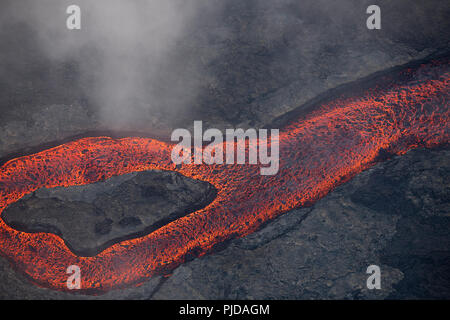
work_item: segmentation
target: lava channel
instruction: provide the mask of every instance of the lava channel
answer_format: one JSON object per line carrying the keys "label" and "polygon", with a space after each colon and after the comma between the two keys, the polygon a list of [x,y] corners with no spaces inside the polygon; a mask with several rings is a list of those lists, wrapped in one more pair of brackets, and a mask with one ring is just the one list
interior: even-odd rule
{"label": "lava channel", "polygon": [[[79,265],[82,275],[82,291],[86,293],[101,293],[112,289],[141,284],[156,274],[166,274],[185,261],[188,255],[200,256],[212,250],[215,245],[232,238],[244,236],[254,231],[264,223],[289,210],[314,203],[335,187],[381,160],[386,155],[400,155],[413,148],[447,144],[449,140],[450,62],[447,58],[397,72],[393,80],[383,78],[370,88],[351,96],[344,96],[321,104],[312,111],[290,122],[280,131],[280,170],[275,176],[260,176],[259,165],[184,165],[175,168],[170,156],[173,145],[148,138],[135,137],[120,139],[105,137],[86,138],[71,142],[31,155],[20,157],[7,162],[0,169],[0,212],[23,196],[39,188],[88,184],[117,175],[138,171],[155,169],[176,171],[188,177],[209,182],[218,189],[217,198],[206,207],[170,223],[145,236],[117,243],[95,256],[82,258],[71,252],[60,237],[47,233],[24,233],[11,228],[0,219],[0,253],[10,261],[14,267],[38,285],[59,290],[66,290],[67,266]],[[247,149],[256,147],[257,141],[248,141]]]}

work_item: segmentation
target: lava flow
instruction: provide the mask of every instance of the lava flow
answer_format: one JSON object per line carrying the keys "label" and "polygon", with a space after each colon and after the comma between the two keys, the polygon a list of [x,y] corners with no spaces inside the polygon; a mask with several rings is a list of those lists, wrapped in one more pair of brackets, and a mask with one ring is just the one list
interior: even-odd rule
{"label": "lava flow", "polygon": [[[117,175],[138,171],[157,169],[177,171],[188,177],[212,183],[219,190],[216,199],[206,207],[166,225],[146,236],[117,243],[94,257],[79,257],[71,252],[60,237],[47,233],[30,233],[20,232],[8,226],[0,219],[0,253],[37,285],[66,291],[67,266],[79,265],[82,275],[82,289],[87,293],[96,293],[142,283],[153,275],[168,272],[185,261],[187,255],[202,255],[211,250],[218,243],[253,232],[265,222],[293,208],[311,204],[337,186],[391,154],[402,154],[415,147],[430,147],[445,144],[449,142],[450,60],[444,59],[404,70],[395,74],[395,81],[384,78],[371,88],[354,95],[339,98],[321,105],[311,112],[290,122],[280,133],[280,170],[275,176],[260,176],[259,165],[190,165],[174,166],[170,156],[173,145],[148,138],[126,138],[118,140],[106,137],[85,138],[34,154],[9,161],[0,168],[0,211],[23,196],[39,188],[88,184]],[[249,141],[249,147],[254,147],[257,141]]]}

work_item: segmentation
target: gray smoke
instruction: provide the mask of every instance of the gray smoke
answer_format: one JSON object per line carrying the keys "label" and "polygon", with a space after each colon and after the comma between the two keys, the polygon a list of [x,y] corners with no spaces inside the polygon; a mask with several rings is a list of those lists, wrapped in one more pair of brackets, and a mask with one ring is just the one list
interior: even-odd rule
{"label": "gray smoke", "polygon": [[[175,0],[153,0],[149,1],[129,0],[88,0],[64,1],[58,0],[16,1],[2,0],[2,6],[8,6],[7,14],[2,15],[1,22],[21,22],[31,27],[39,44],[38,51],[44,52],[47,57],[56,63],[71,61],[76,63],[78,76],[89,97],[93,100],[102,122],[117,127],[145,127],[145,122],[155,112],[172,114],[188,108],[194,101],[202,81],[200,76],[204,71],[199,63],[200,59],[193,59],[192,48],[186,36],[191,38],[196,21],[208,10],[216,10],[218,4],[211,1]],[[73,4],[80,6],[82,14],[81,30],[70,30],[66,29],[67,7]]]}

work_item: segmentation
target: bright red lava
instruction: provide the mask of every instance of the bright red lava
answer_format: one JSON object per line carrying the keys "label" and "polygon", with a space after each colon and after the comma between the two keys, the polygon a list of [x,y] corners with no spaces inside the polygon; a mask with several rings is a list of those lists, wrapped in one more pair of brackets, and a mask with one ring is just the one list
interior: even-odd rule
{"label": "bright red lava", "polygon": [[[60,237],[46,233],[29,234],[12,229],[0,219],[0,253],[9,259],[15,268],[22,272],[38,285],[66,291],[67,267],[76,264],[82,269],[82,289],[87,293],[99,293],[142,283],[154,275],[168,272],[183,262],[187,254],[202,255],[224,240],[249,234],[269,220],[291,209],[310,204],[322,197],[335,187],[376,163],[382,154],[402,154],[413,148],[447,144],[449,140],[450,62],[445,59],[398,72],[395,82],[387,79],[356,96],[340,98],[320,106],[310,113],[293,121],[280,132],[280,169],[278,175],[261,177],[258,165],[186,165],[176,168],[171,161],[170,152],[173,145],[147,138],[126,138],[117,140],[106,137],[85,138],[34,154],[9,161],[0,168],[0,211],[26,194],[43,187],[68,186],[86,184],[130,172],[157,169],[177,171],[188,177],[210,182],[218,189],[217,198],[208,206],[173,222],[143,237],[119,242],[94,257],[79,257],[71,252]],[[252,140],[250,148],[256,144]]]}

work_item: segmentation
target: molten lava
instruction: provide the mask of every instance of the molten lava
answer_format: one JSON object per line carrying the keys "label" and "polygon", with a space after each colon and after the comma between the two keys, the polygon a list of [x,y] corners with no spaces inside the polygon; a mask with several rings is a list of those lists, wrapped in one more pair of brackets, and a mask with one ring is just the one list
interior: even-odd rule
{"label": "molten lava", "polygon": [[[402,154],[418,146],[429,147],[449,143],[450,62],[446,59],[405,70],[397,74],[394,81],[384,79],[370,89],[352,97],[343,97],[319,106],[312,112],[291,122],[280,133],[280,170],[276,176],[261,176],[257,165],[184,165],[176,168],[171,161],[172,145],[148,138],[126,138],[117,140],[106,137],[85,138],[34,154],[9,161],[0,168],[0,211],[23,196],[39,188],[88,184],[117,175],[138,171],[157,169],[177,171],[188,177],[212,183],[218,190],[217,198],[208,206],[189,215],[172,222],[146,236],[117,243],[94,257],[79,257],[71,252],[60,237],[46,233],[31,234],[17,231],[0,220],[0,253],[11,261],[13,265],[38,285],[66,291],[67,266],[78,265],[82,273],[82,288],[87,292],[100,292],[141,283],[155,274],[168,272],[183,262],[187,254],[202,255],[224,240],[249,234],[269,220],[291,209],[313,203],[334,188],[377,162],[383,154]],[[256,146],[256,141],[249,141],[249,148]]]}

